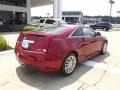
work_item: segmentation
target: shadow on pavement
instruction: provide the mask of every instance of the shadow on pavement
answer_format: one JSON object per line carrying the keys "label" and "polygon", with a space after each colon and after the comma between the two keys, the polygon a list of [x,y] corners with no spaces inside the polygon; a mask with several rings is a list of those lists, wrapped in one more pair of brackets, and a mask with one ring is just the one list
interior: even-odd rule
{"label": "shadow on pavement", "polygon": [[100,54],[90,59],[90,60],[98,63],[101,62],[105,63],[104,60],[110,56],[110,53],[108,52],[107,51],[105,55],[100,55]]}
{"label": "shadow on pavement", "polygon": [[[70,84],[74,83],[82,77],[80,76],[82,76],[90,70],[93,68],[91,67],[86,66],[79,64],[78,65],[75,71],[71,76],[67,77],[65,77],[61,75],[58,73],[45,73],[35,70],[25,69],[27,68],[22,67],[18,67],[16,70],[18,77],[22,82],[35,88],[42,90],[58,90],[67,86],[68,85],[72,85]],[[99,55],[91,59],[91,60],[99,62],[101,62],[106,58],[110,56],[110,54],[108,53],[105,55]],[[94,75],[93,78],[94,80]]]}
{"label": "shadow on pavement", "polygon": [[0,35],[10,35],[15,34],[19,34],[21,32],[0,32]]}

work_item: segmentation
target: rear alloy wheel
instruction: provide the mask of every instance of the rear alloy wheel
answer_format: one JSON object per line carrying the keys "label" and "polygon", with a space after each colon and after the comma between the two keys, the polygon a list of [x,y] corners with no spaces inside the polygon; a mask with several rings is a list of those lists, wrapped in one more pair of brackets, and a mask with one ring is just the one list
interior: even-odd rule
{"label": "rear alloy wheel", "polygon": [[109,43],[105,42],[102,49],[101,54],[106,54],[107,50],[107,46],[108,44]]}
{"label": "rear alloy wheel", "polygon": [[61,71],[63,75],[67,76],[71,75],[74,71],[76,67],[77,61],[77,56],[73,53],[70,54],[66,57],[62,66],[62,71]]}

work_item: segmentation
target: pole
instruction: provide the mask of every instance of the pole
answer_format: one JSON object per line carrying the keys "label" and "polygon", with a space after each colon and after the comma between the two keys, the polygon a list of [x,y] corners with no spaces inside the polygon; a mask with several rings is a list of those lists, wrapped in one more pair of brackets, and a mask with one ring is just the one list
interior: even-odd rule
{"label": "pole", "polygon": [[110,15],[111,17],[112,9],[112,5],[111,3],[110,11]]}
{"label": "pole", "polygon": [[61,19],[62,19],[62,0],[58,0],[58,18]]}
{"label": "pole", "polygon": [[57,18],[57,1],[59,0],[53,0],[53,17],[56,18]]}
{"label": "pole", "polygon": [[53,3],[53,17],[56,18],[62,19],[62,0],[54,0]]}

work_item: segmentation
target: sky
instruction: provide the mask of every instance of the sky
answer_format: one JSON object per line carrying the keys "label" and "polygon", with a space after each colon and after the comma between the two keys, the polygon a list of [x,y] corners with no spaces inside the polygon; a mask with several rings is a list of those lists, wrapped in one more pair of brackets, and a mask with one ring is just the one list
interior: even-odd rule
{"label": "sky", "polygon": [[[82,11],[84,15],[94,16],[99,15],[103,15],[101,16],[108,15],[109,15],[110,11],[110,7],[109,0],[62,0],[62,11],[72,11],[70,10],[74,11],[72,10],[77,11]],[[47,16],[47,12],[48,14],[49,12],[51,17],[53,14],[53,5],[48,5],[44,6],[32,8],[31,13],[32,16]],[[115,2],[115,4],[113,4],[112,15],[113,16],[120,16],[120,14],[117,13],[117,11],[120,11],[120,0],[114,0]]]}

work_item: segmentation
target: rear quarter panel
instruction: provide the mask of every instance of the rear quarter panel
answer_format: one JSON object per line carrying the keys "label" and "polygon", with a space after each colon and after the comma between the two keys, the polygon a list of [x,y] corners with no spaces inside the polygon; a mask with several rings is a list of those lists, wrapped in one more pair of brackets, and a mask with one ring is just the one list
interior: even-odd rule
{"label": "rear quarter panel", "polygon": [[48,53],[48,57],[46,58],[52,58],[50,59],[58,61],[61,65],[62,63],[65,58],[70,52],[75,51],[77,52],[77,47],[80,43],[80,40],[75,38],[70,38],[66,37],[62,36],[64,37],[60,36],[55,37],[57,38],[52,39],[50,46],[47,53]]}

